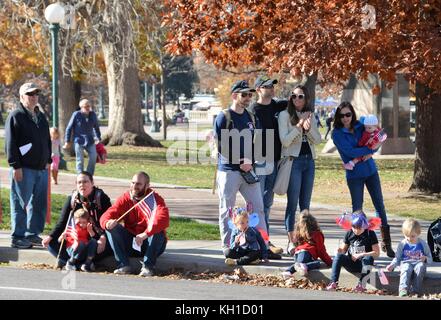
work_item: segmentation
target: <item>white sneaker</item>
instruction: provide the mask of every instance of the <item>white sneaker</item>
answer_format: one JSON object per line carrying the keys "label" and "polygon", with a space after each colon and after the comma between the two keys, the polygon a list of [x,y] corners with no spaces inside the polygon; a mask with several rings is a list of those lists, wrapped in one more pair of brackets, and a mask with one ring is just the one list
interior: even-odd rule
{"label": "white sneaker", "polygon": [[289,279],[293,277],[293,274],[292,273],[288,271],[285,271],[281,273],[282,278],[285,280]]}
{"label": "white sneaker", "polygon": [[114,272],[112,273],[119,275],[124,275],[131,274],[132,272],[131,267],[129,266],[125,266],[114,270]]}
{"label": "white sneaker", "polygon": [[150,268],[142,267],[140,272],[139,275],[139,276],[146,277],[151,277],[155,275],[155,271],[154,270]]}
{"label": "white sneaker", "polygon": [[295,270],[302,276],[306,276],[308,274],[308,270],[306,264],[302,263],[300,263],[296,262],[294,265]]}

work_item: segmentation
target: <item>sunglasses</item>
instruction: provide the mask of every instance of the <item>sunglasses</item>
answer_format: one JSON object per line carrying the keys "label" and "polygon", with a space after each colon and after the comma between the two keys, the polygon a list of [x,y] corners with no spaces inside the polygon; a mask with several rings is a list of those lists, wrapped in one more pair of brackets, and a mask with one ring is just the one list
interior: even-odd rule
{"label": "sunglasses", "polygon": [[295,94],[293,94],[290,96],[294,99],[297,99],[302,100],[306,97],[305,96],[304,94],[297,94],[299,95]]}
{"label": "sunglasses", "polygon": [[271,89],[275,87],[272,85],[263,85],[265,86],[261,86],[261,88],[267,89]]}
{"label": "sunglasses", "polygon": [[352,113],[350,112],[343,114],[339,114],[340,119],[341,118],[346,117],[350,118],[348,117],[352,117]]}
{"label": "sunglasses", "polygon": [[40,94],[37,92],[27,92],[29,93],[25,93],[25,95],[30,96],[37,96]]}
{"label": "sunglasses", "polygon": [[241,93],[241,97],[251,97],[254,95],[251,93]]}

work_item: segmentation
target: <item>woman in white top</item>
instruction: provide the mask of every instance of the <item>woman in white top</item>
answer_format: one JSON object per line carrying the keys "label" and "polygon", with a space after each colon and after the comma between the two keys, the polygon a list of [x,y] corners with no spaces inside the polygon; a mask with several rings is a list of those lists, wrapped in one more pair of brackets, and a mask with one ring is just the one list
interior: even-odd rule
{"label": "woman in white top", "polygon": [[306,87],[300,85],[295,87],[288,101],[287,109],[279,114],[278,122],[279,126],[279,134],[282,145],[282,158],[289,157],[292,164],[287,196],[288,200],[285,215],[285,226],[288,233],[288,242],[295,242],[294,236],[295,212],[299,203],[300,210],[309,209],[314,180],[315,168],[315,164],[314,160],[316,157],[314,145],[321,143],[321,136],[313,117],[313,109],[310,105],[309,95]]}

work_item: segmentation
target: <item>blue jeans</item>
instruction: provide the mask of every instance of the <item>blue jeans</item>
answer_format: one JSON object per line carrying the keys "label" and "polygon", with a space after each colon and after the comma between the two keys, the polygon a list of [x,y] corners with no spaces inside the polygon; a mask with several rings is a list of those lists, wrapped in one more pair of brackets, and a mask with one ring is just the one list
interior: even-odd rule
{"label": "blue jeans", "polygon": [[77,248],[73,250],[73,246],[66,249],[69,256],[71,258],[70,261],[73,262],[78,265],[84,263],[88,258],[90,262],[95,256],[97,248],[97,243],[96,239],[91,238],[87,244],[83,242],[79,243]]}
{"label": "blue jeans", "polygon": [[[60,244],[57,239],[56,240],[55,238],[50,241],[47,249],[48,249],[49,253],[53,255],[56,259],[58,257],[59,261],[64,264],[66,264],[66,263],[69,258],[66,247],[66,243],[64,241],[63,243],[63,247],[60,251]],[[106,244],[105,248],[103,252],[99,254],[95,254],[93,261],[98,261],[106,257],[113,255],[113,253],[112,249],[108,240],[106,240]],[[60,252],[59,257],[58,256],[58,252],[59,254]]]}
{"label": "blue jeans", "polygon": [[11,186],[10,195],[11,217],[11,235],[13,239],[18,238],[25,238],[23,237],[38,235],[43,232],[44,228],[47,209],[48,170],[37,170],[26,168],[22,168],[23,176],[22,180],[18,182],[13,179],[13,169],[11,168],[10,172]]}
{"label": "blue jeans", "polygon": [[[294,258],[295,262],[299,263],[303,263],[306,264],[308,272],[310,270],[319,269],[320,267],[320,262],[319,260],[315,260],[309,252],[305,250],[303,250],[296,253]],[[290,272],[290,273],[294,273],[295,271],[294,265],[293,265],[288,269],[286,270]]]}
{"label": "blue jeans", "polygon": [[373,266],[374,262],[374,258],[371,256],[364,257],[355,261],[348,255],[340,253],[338,253],[333,260],[332,269],[331,282],[338,282],[339,277],[340,275],[341,267],[344,267],[347,271],[361,273],[360,278],[360,282],[370,271],[368,266]]}
{"label": "blue jeans", "polygon": [[261,190],[262,194],[264,209],[265,221],[267,229],[269,235],[269,217],[271,208],[273,204],[274,196],[273,188],[276,180],[277,174],[277,165],[273,163],[273,169],[271,173],[266,175],[259,175],[260,183]]}
{"label": "blue jeans", "polygon": [[129,256],[134,256],[136,257],[143,256],[143,263],[145,267],[151,268],[155,266],[157,258],[164,252],[166,245],[166,238],[163,232],[158,233],[151,236],[144,241],[141,247],[141,252],[137,251],[132,248],[133,240],[136,237],[121,225],[118,225],[110,231],[106,230],[108,240],[113,250],[119,268],[130,265],[129,260]]}
{"label": "blue jeans", "polygon": [[289,184],[287,192],[288,201],[285,216],[285,226],[287,231],[290,232],[294,230],[295,218],[295,214],[298,203],[300,207],[300,210],[309,209],[312,193],[315,171],[315,163],[311,153],[307,155],[303,155],[294,158],[292,166]]}
{"label": "blue jeans", "polygon": [[95,144],[92,144],[85,147],[77,143],[75,143],[76,165],[77,174],[84,170],[84,159],[83,150],[86,150],[88,154],[89,159],[88,161],[87,170],[86,171],[93,175],[94,173],[97,156],[97,153]]}
{"label": "blue jeans", "polygon": [[[407,290],[408,292],[412,291],[414,293],[419,294],[421,293],[422,284],[426,273],[426,263],[419,261],[421,262],[402,262],[400,266],[400,277],[399,290]],[[412,285],[412,290],[411,290],[411,283]]]}
{"label": "blue jeans", "polygon": [[351,196],[352,202],[352,207],[353,211],[362,210],[363,208],[364,185],[365,185],[371,197],[373,204],[375,208],[377,217],[379,216],[381,219],[382,226],[388,226],[387,216],[386,213],[383,198],[380,179],[377,171],[376,173],[368,177],[362,178],[351,179],[347,180],[347,184],[349,188]]}

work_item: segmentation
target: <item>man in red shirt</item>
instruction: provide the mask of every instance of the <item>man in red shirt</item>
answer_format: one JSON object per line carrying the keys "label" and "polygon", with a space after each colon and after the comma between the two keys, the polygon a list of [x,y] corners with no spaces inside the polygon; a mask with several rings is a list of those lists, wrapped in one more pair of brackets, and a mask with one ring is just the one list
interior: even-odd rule
{"label": "man in red shirt", "polygon": [[[118,266],[114,273],[117,274],[128,274],[132,273],[129,261],[129,256],[143,256],[143,266],[139,275],[147,277],[154,275],[156,260],[165,250],[167,240],[166,235],[166,229],[169,225],[169,211],[162,197],[150,188],[150,177],[144,172],[139,172],[133,176],[130,189],[117,199],[115,203],[100,217],[100,226],[105,230],[114,253]],[[121,221],[123,225],[118,223],[117,219],[142,200],[143,201],[128,213]],[[139,252],[134,249],[135,243],[142,248]],[[144,198],[151,193],[152,196]]]}

